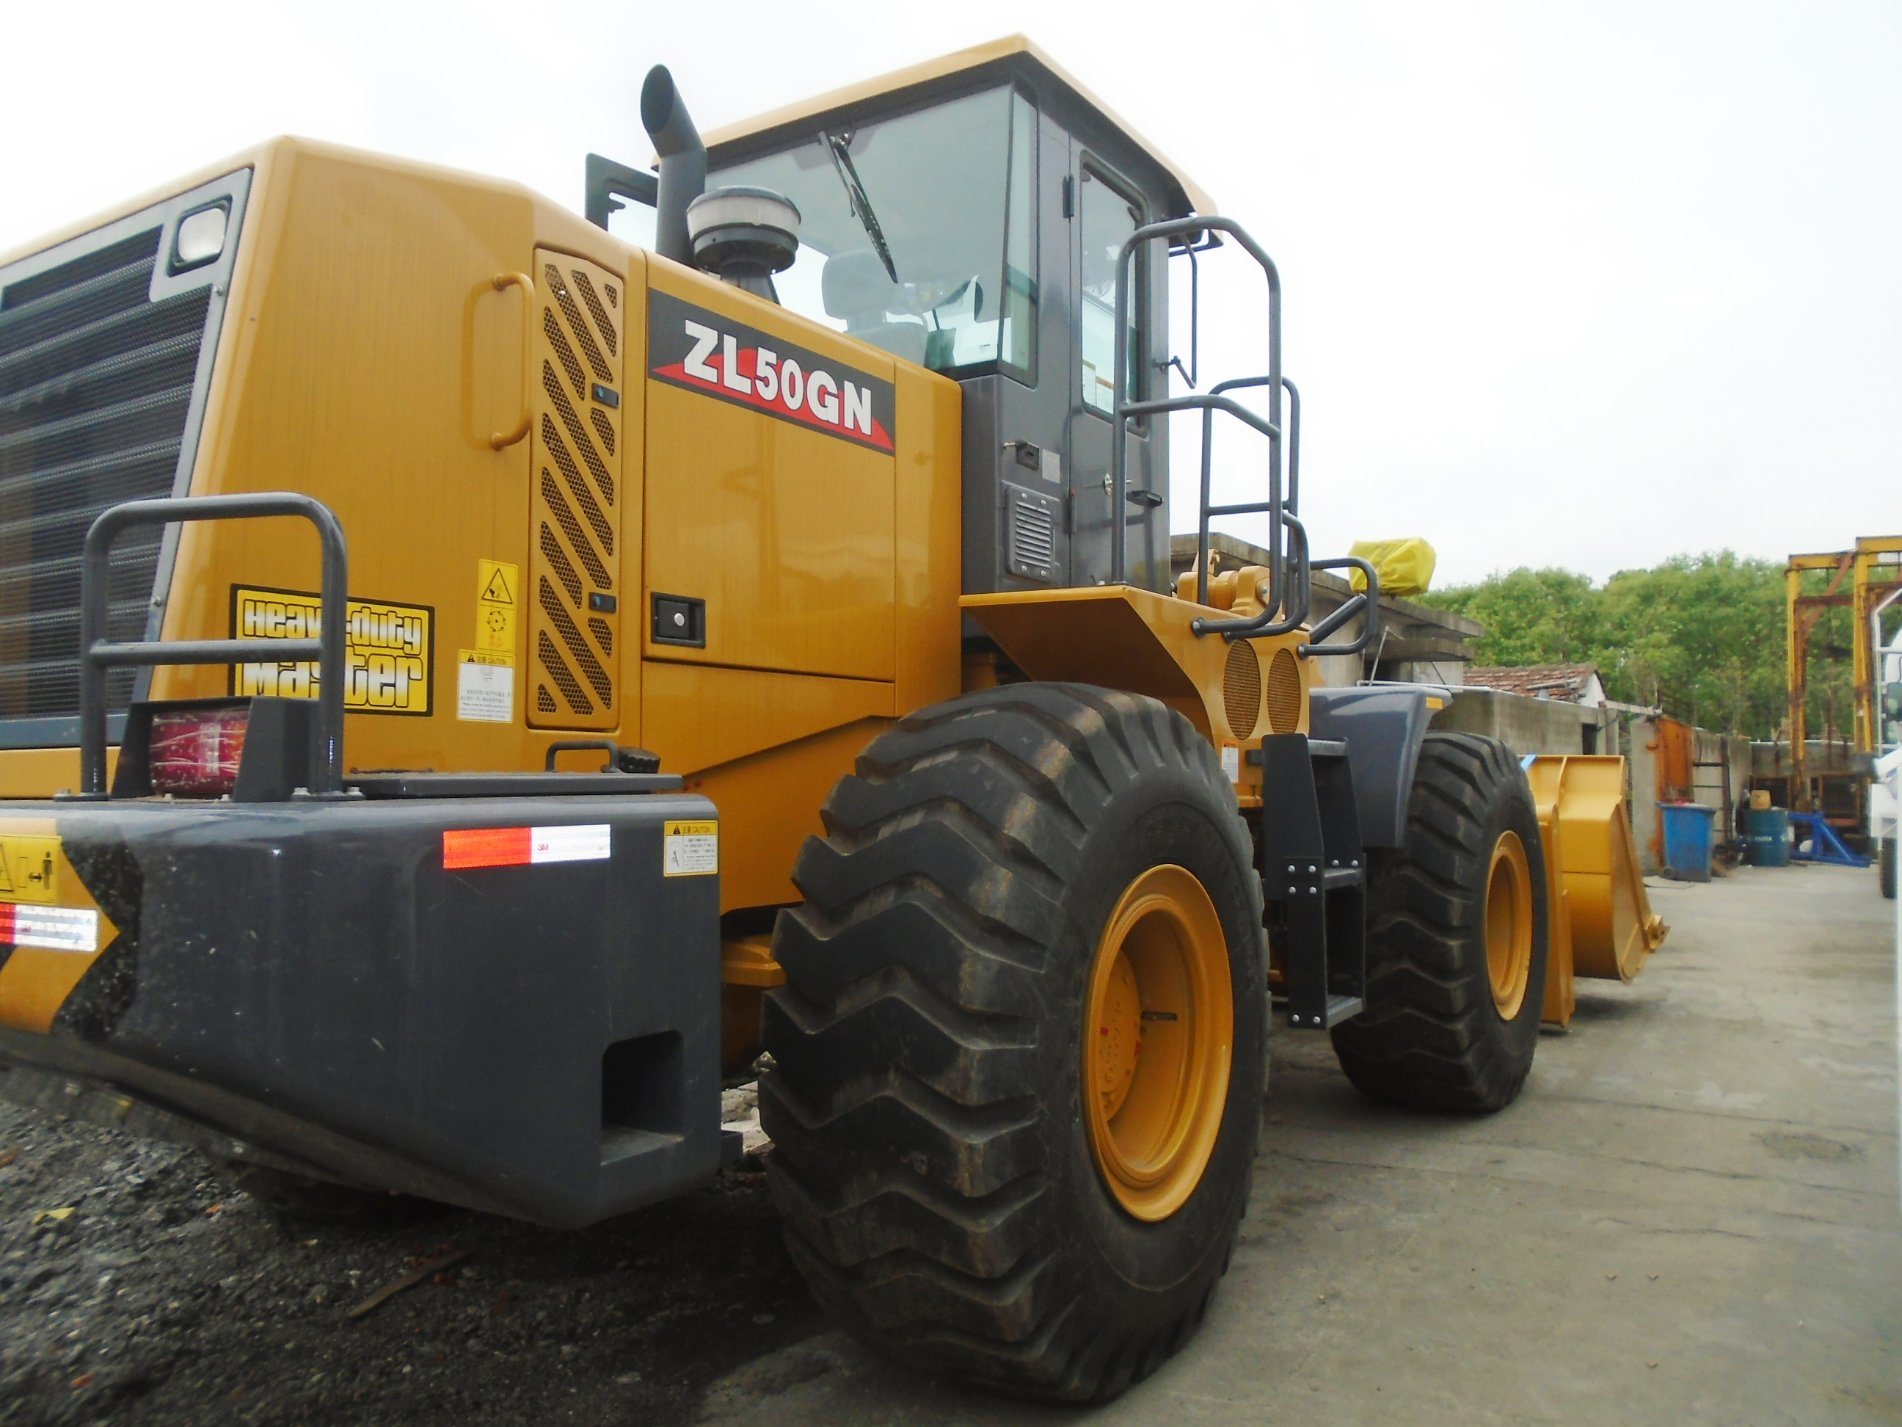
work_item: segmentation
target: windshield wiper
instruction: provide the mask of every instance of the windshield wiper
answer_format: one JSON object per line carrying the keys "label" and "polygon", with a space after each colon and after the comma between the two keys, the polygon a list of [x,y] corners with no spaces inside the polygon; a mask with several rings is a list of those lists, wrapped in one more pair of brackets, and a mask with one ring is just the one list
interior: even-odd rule
{"label": "windshield wiper", "polygon": [[836,171],[846,192],[851,212],[860,222],[894,284],[899,281],[892,255],[867,193],[849,152],[849,139],[822,129],[820,137],[831,156]]}

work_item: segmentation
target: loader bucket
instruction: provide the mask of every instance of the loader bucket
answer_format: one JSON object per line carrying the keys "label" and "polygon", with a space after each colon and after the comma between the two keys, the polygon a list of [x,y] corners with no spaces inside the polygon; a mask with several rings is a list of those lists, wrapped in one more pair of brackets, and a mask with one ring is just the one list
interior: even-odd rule
{"label": "loader bucket", "polygon": [[1574,976],[1630,982],[1669,930],[1649,908],[1624,795],[1624,758],[1599,755],[1554,755],[1527,757],[1525,767],[1539,819],[1548,877],[1549,966],[1542,1020],[1563,1027],[1569,1024],[1575,1005]]}

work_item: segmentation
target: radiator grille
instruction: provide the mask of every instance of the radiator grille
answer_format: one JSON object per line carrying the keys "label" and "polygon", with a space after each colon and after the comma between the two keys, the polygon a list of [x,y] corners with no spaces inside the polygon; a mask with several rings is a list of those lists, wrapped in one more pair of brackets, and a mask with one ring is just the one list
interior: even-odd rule
{"label": "radiator grille", "polygon": [[[194,385],[211,310],[210,283],[153,301],[149,298],[164,225],[158,216],[111,241],[76,240],[74,257],[11,282],[0,271],[0,719],[72,717],[77,711],[80,557],[86,531],[101,510],[125,500],[171,495],[192,414]],[[155,528],[131,531],[116,543],[109,592],[108,636],[116,640],[142,639],[155,590],[162,532]],[[130,699],[137,671],[119,668],[108,676],[109,709],[121,713]]]}
{"label": "radiator grille", "polygon": [[[538,417],[535,428],[530,626],[531,726],[607,730],[619,723],[618,680],[613,655],[620,594],[616,588],[618,512],[614,459],[619,442],[621,335],[618,282],[605,272],[569,257],[544,251],[537,254],[537,296],[540,303]],[[597,386],[607,388],[608,404]]]}

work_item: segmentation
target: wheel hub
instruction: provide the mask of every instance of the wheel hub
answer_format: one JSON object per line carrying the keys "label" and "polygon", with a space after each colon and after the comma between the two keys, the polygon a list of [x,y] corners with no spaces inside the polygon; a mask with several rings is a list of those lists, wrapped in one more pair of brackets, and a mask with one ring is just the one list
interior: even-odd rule
{"label": "wheel hub", "polygon": [[1226,1103],[1233,1049],[1234,1007],[1225,934],[1208,892],[1188,869],[1170,863],[1149,869],[1129,884],[1105,925],[1092,965],[1084,1024],[1082,1078],[1089,1140],[1100,1175],[1120,1205],[1136,1218],[1156,1222],[1174,1213],[1192,1195],[1213,1153]]}
{"label": "wheel hub", "polygon": [[1510,830],[1501,833],[1493,849],[1487,887],[1485,932],[1489,978],[1495,1005],[1502,1019],[1511,1020],[1518,1014],[1524,999],[1530,973],[1533,942],[1533,901],[1529,864],[1522,840]]}

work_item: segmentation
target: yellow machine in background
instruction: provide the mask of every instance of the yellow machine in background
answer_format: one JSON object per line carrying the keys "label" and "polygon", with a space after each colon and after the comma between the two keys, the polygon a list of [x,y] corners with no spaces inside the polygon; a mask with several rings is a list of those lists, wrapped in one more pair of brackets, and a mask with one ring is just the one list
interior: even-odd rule
{"label": "yellow machine in background", "polygon": [[1529,758],[1526,770],[1539,816],[1549,882],[1550,938],[1543,1020],[1567,1028],[1576,1008],[1574,977],[1630,982],[1665,938],[1668,928],[1650,909],[1633,837],[1624,786],[1625,759],[1606,755],[1554,755]]}
{"label": "yellow machine in background", "polygon": [[[1877,777],[1876,761],[1887,748],[1882,728],[1897,717],[1894,670],[1879,667],[1884,652],[1883,616],[1902,594],[1902,536],[1859,537],[1851,551],[1791,555],[1785,568],[1789,766],[1786,797],[1792,810],[1818,817],[1817,834],[1831,827],[1849,841],[1831,853],[1817,836],[1798,838],[1817,843],[1812,852],[1828,860],[1856,860],[1863,847],[1877,864],[1882,896],[1895,897],[1897,845],[1887,793]],[[1808,722],[1810,642],[1815,626],[1829,609],[1838,607],[1850,609],[1852,731],[1851,765],[1845,773],[1812,772]]]}
{"label": "yellow machine in background", "polygon": [[[756,1073],[788,1244],[821,1301],[867,1341],[909,1362],[1036,1397],[1113,1397],[1186,1341],[1225,1268],[1254,1170],[1272,981],[1292,1028],[1329,1032],[1348,1078],[1379,1102],[1478,1113],[1510,1103],[1530,1072],[1541,1019],[1569,1016],[1571,974],[1630,976],[1656,939],[1618,809],[1616,759],[1519,762],[1497,741],[1428,730],[1440,694],[1414,687],[1317,688],[1315,659],[1358,654],[1376,634],[1381,578],[1369,560],[1315,558],[1289,482],[1298,413],[1281,365],[1279,272],[1264,248],[1078,82],[1020,37],[969,50],[700,139],[664,69],[641,92],[659,176],[591,159],[588,222],[515,186],[283,138],[0,261],[0,1093],[206,1147],[285,1201],[313,1181],[418,1194],[561,1226],[587,1223],[702,1184],[741,1147],[718,1118],[722,1083]],[[1172,394],[1168,263],[1220,248],[1267,287],[1260,372]],[[1258,452],[1252,500],[1197,503],[1197,571],[1168,584],[1170,418],[1236,423]],[[1210,522],[1244,512],[1268,518],[1266,564],[1210,578]],[[1366,587],[1332,616],[1309,619],[1314,570],[1352,569]],[[607,231],[615,207],[652,211],[651,248]]]}

